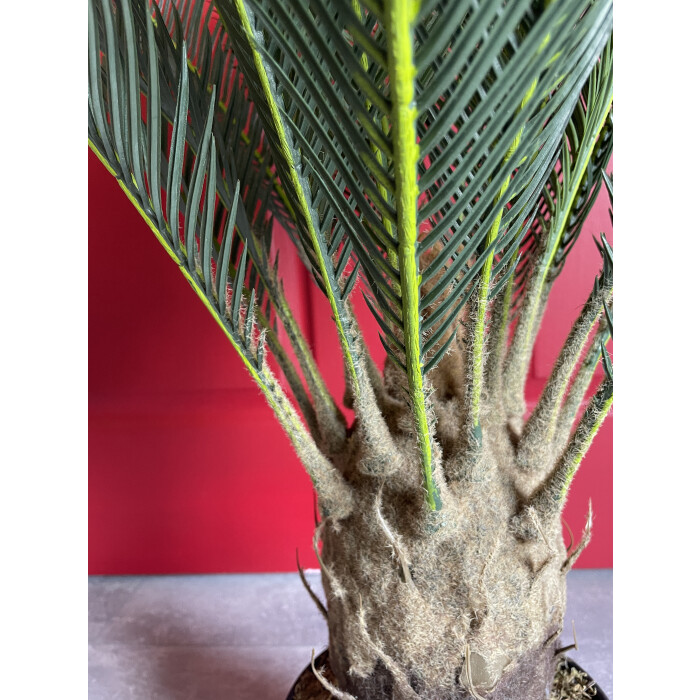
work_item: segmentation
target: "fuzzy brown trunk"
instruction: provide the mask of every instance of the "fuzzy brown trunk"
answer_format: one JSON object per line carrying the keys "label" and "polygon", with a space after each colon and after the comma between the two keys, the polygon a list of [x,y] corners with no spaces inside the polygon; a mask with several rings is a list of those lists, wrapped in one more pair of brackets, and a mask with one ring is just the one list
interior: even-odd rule
{"label": "fuzzy brown trunk", "polygon": [[471,440],[466,376],[469,354],[458,346],[430,376],[432,475],[442,498],[442,510],[428,510],[413,417],[406,402],[402,374],[388,362],[384,374],[386,399],[377,410],[370,389],[354,398],[359,416],[343,452],[333,456],[334,464],[352,495],[352,507],[341,513],[328,510],[315,535],[324,545],[319,557],[328,606],[329,662],[334,679],[334,696],[342,700],[485,700],[546,700],[556,667],[556,642],[562,627],[566,603],[566,574],[579,548],[569,557],[562,536],[559,503],[538,509],[529,505],[534,494],[554,468],[557,456],[545,440],[533,454],[529,469],[523,469],[518,459],[519,435],[511,429],[501,391],[482,397],[480,409],[481,441]]}
{"label": "fuzzy brown trunk", "polygon": [[519,663],[504,674],[493,691],[475,695],[459,686],[459,680],[451,691],[446,691],[442,688],[434,689],[425,688],[423,684],[415,680],[411,684],[412,693],[405,694],[395,687],[391,672],[380,662],[373,674],[366,678],[350,678],[345,687],[347,691],[359,699],[408,698],[427,698],[443,700],[447,698],[459,698],[465,700],[478,700],[480,696],[488,700],[537,700],[546,698],[548,690],[552,682],[557,664],[551,644],[525,655]]}
{"label": "fuzzy brown trunk", "polygon": [[[487,437],[479,463],[453,469],[472,477],[444,484],[445,506],[438,520],[426,512],[421,489],[396,477],[388,479],[350,473],[360,499],[350,516],[340,520],[326,519],[321,525],[323,582],[328,603],[329,661],[340,690],[360,700],[456,699],[545,700],[556,667],[555,648],[565,609],[565,550],[560,529],[537,522],[538,537],[525,541],[518,538],[509,525],[521,502],[506,471],[494,468],[499,452]],[[418,474],[419,470],[399,469],[399,474]],[[397,454],[397,464],[407,455]]]}

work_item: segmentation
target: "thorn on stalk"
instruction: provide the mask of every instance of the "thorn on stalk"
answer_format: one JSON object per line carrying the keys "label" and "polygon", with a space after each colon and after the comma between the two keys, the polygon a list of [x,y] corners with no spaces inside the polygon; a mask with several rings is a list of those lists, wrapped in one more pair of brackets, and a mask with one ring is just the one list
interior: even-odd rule
{"label": "thorn on stalk", "polygon": [[302,581],[302,583],[307,592],[326,621],[328,620],[328,613],[325,607],[308,582],[303,569],[300,564],[299,557],[299,552],[297,547],[296,552],[296,560],[297,570]]}
{"label": "thorn on stalk", "polygon": [[568,572],[573,566],[585,548],[587,547],[591,540],[592,536],[592,521],[593,517],[592,506],[592,500],[589,499],[589,504],[587,517],[581,539],[575,549],[571,553],[567,548],[567,558],[562,565],[561,570],[563,572]]}
{"label": "thorn on stalk", "polygon": [[548,648],[561,634],[564,628],[560,627],[543,643],[543,648]]}
{"label": "thorn on stalk", "polygon": [[562,521],[569,535],[570,541],[566,548],[567,554],[569,554],[574,544],[574,536],[571,528],[567,522],[563,517]]}
{"label": "thorn on stalk", "polygon": [[313,513],[315,526],[316,530],[320,524],[320,519],[318,511],[318,498],[316,493],[314,490],[313,495]]}
{"label": "thorn on stalk", "polygon": [[573,633],[574,643],[566,646],[566,647],[559,648],[555,650],[555,656],[558,656],[569,651],[573,649],[578,651],[579,649],[576,634],[574,621],[572,618],[572,629]]}

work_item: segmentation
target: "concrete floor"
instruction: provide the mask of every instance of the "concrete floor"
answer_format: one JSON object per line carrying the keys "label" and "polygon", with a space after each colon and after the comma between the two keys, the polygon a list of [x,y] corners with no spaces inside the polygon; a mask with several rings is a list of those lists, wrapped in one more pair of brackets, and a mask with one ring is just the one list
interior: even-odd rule
{"label": "concrete floor", "polygon": [[[241,574],[237,575],[89,577],[89,700],[284,700],[295,679],[309,661],[312,647],[319,653],[328,643],[325,622],[301,585],[297,574]],[[612,700],[612,570],[576,570],[569,575],[568,608],[562,642],[572,643],[571,620],[575,621],[579,649],[568,654],[588,671]],[[319,572],[306,574],[314,590],[322,597]]]}

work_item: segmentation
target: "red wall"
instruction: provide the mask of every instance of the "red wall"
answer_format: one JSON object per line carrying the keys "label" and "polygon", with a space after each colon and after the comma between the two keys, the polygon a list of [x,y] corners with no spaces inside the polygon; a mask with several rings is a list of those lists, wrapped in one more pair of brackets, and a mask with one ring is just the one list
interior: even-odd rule
{"label": "red wall", "polygon": [[[303,566],[317,567],[310,543],[313,530],[313,495],[311,486],[288,441],[223,334],[120,189],[93,154],[89,153],[89,569],[94,574],[293,571],[297,546]],[[608,419],[582,466],[564,515],[578,537],[584,522],[588,498],[592,496],[595,515],[593,541],[579,561],[581,566],[600,567],[612,566],[612,420]],[[550,303],[551,309],[535,352],[531,386],[540,386],[574,315],[585,299],[601,263],[586,230]],[[342,395],[342,378],[335,334],[328,307],[307,279],[286,238],[278,237],[286,291],[336,396]],[[358,307],[374,355],[380,362],[383,354],[368,314],[360,303]],[[609,231],[606,196],[602,195],[591,226],[592,232]]]}

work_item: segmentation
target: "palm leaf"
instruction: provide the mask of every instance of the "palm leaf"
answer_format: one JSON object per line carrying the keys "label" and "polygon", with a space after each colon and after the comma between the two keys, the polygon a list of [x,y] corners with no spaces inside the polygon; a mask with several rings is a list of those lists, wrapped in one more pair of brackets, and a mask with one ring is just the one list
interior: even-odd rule
{"label": "palm leaf", "polygon": [[612,124],[610,113],[613,95],[612,70],[612,36],[610,36],[581,91],[561,139],[559,161],[541,190],[538,198],[534,223],[525,236],[521,259],[509,298],[504,299],[504,317],[510,314],[516,321],[504,369],[508,411],[512,414],[518,413],[523,407],[522,394],[533,345],[548,294],[581,230],[585,216],[592,206],[599,191],[603,172],[612,150]]}
{"label": "palm leaf", "polygon": [[[188,68],[187,43],[175,47],[157,5],[145,12],[142,2],[122,2],[114,9],[110,2],[89,2],[89,125],[90,145],[122,187],[234,345],[255,378],[272,390],[264,363],[264,339],[254,322],[257,274],[242,240],[250,241],[257,251],[268,243],[271,214],[258,215],[255,224],[266,227],[254,236],[245,210],[267,196],[273,181],[259,182],[257,191],[250,187],[241,196],[236,164],[226,153],[226,144],[214,119],[217,106],[217,89],[191,77],[196,74]],[[146,95],[146,123],[142,116],[141,94]],[[251,104],[241,105],[250,113]]]}
{"label": "palm leaf", "polygon": [[[89,4],[89,144],[114,176],[229,339],[276,414],[304,462],[327,512],[346,514],[351,498],[350,491],[312,438],[265,362],[265,333],[270,334],[272,351],[281,353],[280,362],[313,432],[318,425],[301,382],[272,329],[272,305],[286,310],[269,257],[273,213],[282,211],[283,197],[274,204],[279,183],[263,154],[267,153],[263,132],[235,61],[227,74],[222,67],[222,52],[212,51],[203,30],[209,15],[201,13],[201,3],[178,2],[184,17],[172,3],[164,4],[165,18],[157,6],[126,0],[114,6],[107,0]],[[214,76],[224,79],[222,84],[231,86],[220,91],[208,80]],[[225,42],[220,25],[215,33],[219,48]],[[195,50],[188,54],[187,36]],[[147,101],[142,110],[141,96]]]}
{"label": "palm leaf", "polygon": [[[600,123],[600,113],[609,107],[612,96],[612,36],[598,64],[594,69],[582,92],[568,125],[562,143],[561,159],[566,161],[566,168],[560,163],[552,172],[540,196],[535,224],[528,233],[529,245],[517,272],[518,284],[513,299],[513,312],[518,312],[526,282],[533,273],[538,256],[546,246],[549,239],[556,244],[547,276],[549,285],[561,272],[567,257],[581,232],[584,223],[594,204],[606,176],[605,171],[613,150],[612,111],[607,114],[600,130],[596,130]],[[579,170],[582,174],[577,187],[572,181],[572,175]]]}
{"label": "palm leaf", "polygon": [[[247,95],[247,86],[227,34],[211,2],[204,12],[203,0],[162,0],[162,15],[170,36],[182,35],[190,48],[188,60],[192,68],[193,79],[198,79],[202,90],[208,91],[212,85],[218,86],[217,108],[214,115],[220,130],[220,146],[222,153],[233,161],[243,182],[250,183],[252,191],[258,192],[259,198],[243,197],[251,227],[256,229],[272,217],[289,231],[293,225],[282,190],[270,161],[261,122],[252,102]],[[184,26],[180,26],[180,15],[185,18]]]}
{"label": "palm leaf", "polygon": [[326,0],[281,2],[269,0],[223,0],[218,5],[247,77],[272,147],[277,171],[296,219],[295,243],[331,303],[350,371],[358,366],[351,328],[344,311],[346,265],[360,268],[373,297],[371,307],[380,322],[382,341],[391,358],[405,370],[430,507],[436,508],[439,496],[432,478],[432,448],[425,374],[456,334],[450,329],[479,283],[487,300],[492,281],[501,285],[543,187],[554,165],[561,140],[583,86],[611,30],[612,14],[610,1],[559,0],[538,14],[523,0],[502,3],[474,2],[464,7],[438,1],[421,3],[387,2],[343,3]]}

